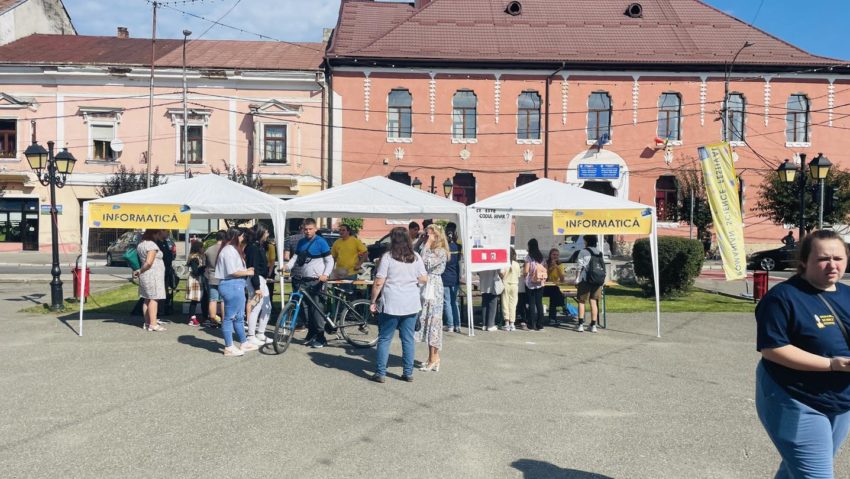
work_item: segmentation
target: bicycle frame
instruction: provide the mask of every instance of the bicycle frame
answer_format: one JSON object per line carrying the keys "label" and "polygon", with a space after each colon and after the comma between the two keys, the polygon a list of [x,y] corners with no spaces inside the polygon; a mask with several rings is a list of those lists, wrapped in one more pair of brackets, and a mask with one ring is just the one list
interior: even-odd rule
{"label": "bicycle frame", "polygon": [[[290,304],[294,304],[294,311],[289,328],[294,331],[296,322],[300,312],[302,301],[305,300],[314,308],[319,308],[319,311],[323,311],[324,318],[332,328],[337,329],[337,319],[344,308],[355,314],[358,314],[350,305],[345,297],[322,290],[318,295],[334,301],[333,311],[332,315],[327,312],[324,312],[324,308],[319,307],[318,303],[314,297],[301,286],[297,291],[291,293],[288,302]],[[343,326],[346,327],[354,326],[356,325]]]}

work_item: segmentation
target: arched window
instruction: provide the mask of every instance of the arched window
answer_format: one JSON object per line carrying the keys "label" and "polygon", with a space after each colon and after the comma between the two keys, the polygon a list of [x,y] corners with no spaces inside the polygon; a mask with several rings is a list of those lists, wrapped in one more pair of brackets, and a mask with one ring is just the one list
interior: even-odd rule
{"label": "arched window", "polygon": [[730,141],[744,142],[745,138],[745,107],[746,105],[744,96],[741,94],[734,93],[729,95],[727,109],[727,133],[726,138]]}
{"label": "arched window", "polygon": [[475,139],[477,135],[476,114],[477,116],[477,98],[473,91],[461,90],[455,93],[453,97],[453,138],[460,139]]}
{"label": "arched window", "polygon": [[662,93],[659,99],[658,110],[658,116],[657,135],[659,138],[677,141],[681,140],[681,96],[677,93]]}
{"label": "arched window", "polygon": [[786,123],[786,142],[803,143],[809,142],[809,101],[806,95],[800,94],[795,94],[790,96],[787,104]]}
{"label": "arched window", "polygon": [[594,92],[589,96],[588,105],[587,139],[593,141],[597,141],[606,134],[610,140],[611,116],[612,111],[611,104],[611,98],[607,92]]}
{"label": "arched window", "polygon": [[540,140],[541,97],[536,91],[528,91],[520,94],[518,98],[517,123],[517,139],[524,140]]}
{"label": "arched window", "polygon": [[657,219],[660,221],[677,221],[678,217],[677,211],[678,203],[678,183],[675,176],[671,175],[661,175],[656,182],[656,207]]}
{"label": "arched window", "polygon": [[388,100],[387,126],[388,138],[395,139],[410,139],[412,136],[412,97],[409,91],[405,89],[394,89],[389,93]]}

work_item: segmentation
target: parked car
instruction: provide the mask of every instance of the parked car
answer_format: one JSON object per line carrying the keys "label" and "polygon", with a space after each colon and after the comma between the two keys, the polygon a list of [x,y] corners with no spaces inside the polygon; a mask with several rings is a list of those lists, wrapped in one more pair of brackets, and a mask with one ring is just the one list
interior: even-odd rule
{"label": "parked car", "polygon": [[367,249],[368,259],[371,262],[376,262],[387,250],[389,246],[390,242],[390,235],[391,234],[387,233],[377,241],[371,244],[367,245]]}
{"label": "parked car", "polygon": [[[107,266],[122,265],[128,265],[123,255],[131,248],[136,248],[142,235],[142,231],[130,231],[121,235],[119,239],[109,245],[107,249],[106,258],[106,262]],[[176,256],[177,246],[170,236],[166,239],[172,252]]]}
{"label": "parked car", "polygon": [[748,268],[755,270],[774,271],[780,271],[787,268],[792,268],[796,267],[796,246],[785,245],[779,248],[761,251],[754,253],[748,257]]}
{"label": "parked car", "polygon": [[[577,258],[580,251],[586,247],[583,239],[580,235],[573,235],[569,236],[565,236],[563,242],[558,245],[561,263],[573,263],[577,261]],[[610,258],[611,253],[610,246],[607,241],[602,241],[602,252],[606,259]],[[543,252],[545,257],[547,252]]]}

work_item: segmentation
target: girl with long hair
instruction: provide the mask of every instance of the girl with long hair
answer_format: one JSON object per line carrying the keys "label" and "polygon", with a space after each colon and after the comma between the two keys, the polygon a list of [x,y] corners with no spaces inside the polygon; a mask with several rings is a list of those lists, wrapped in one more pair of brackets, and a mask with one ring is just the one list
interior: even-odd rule
{"label": "girl with long hair", "polygon": [[269,234],[265,226],[258,222],[251,231],[250,241],[245,250],[246,266],[254,269],[254,275],[250,277],[250,291],[253,291],[252,305],[248,314],[248,325],[247,340],[259,346],[273,341],[264,335],[271,313],[272,308],[270,295],[266,279],[269,269],[267,255],[264,244],[268,238]]}
{"label": "girl with long hair", "polygon": [[422,294],[422,310],[419,317],[422,327],[415,335],[416,341],[427,341],[429,351],[427,363],[419,370],[426,371],[439,371],[440,365],[440,357],[439,353],[442,347],[442,320],[444,295],[441,275],[444,271],[449,255],[448,243],[442,227],[436,224],[431,224],[426,227],[426,238],[423,245],[421,256],[427,272],[428,278]]}
{"label": "girl with long hair", "polygon": [[543,287],[543,295],[549,298],[549,307],[548,314],[549,324],[553,325],[557,324],[557,308],[559,307],[563,309],[566,316],[566,309],[565,300],[558,285],[564,282],[564,275],[560,263],[560,253],[558,248],[551,248],[545,263],[547,274],[547,281],[556,284]]}
{"label": "girl with long hair", "polygon": [[143,329],[153,332],[162,332],[167,330],[157,322],[158,300],[166,299],[165,266],[163,259],[163,253],[155,242],[164,237],[164,230],[146,229],[136,247],[138,256],[142,264],[139,270],[133,272],[133,276],[139,280],[139,296],[144,299],[144,322]]}
{"label": "girl with long hair", "polygon": [[[245,306],[246,302],[245,293],[245,278],[254,276],[254,269],[246,267],[240,250],[243,246],[245,238],[244,232],[238,228],[230,228],[222,241],[222,245],[216,261],[216,277],[221,280],[219,284],[219,290],[224,302],[224,316],[222,326],[225,344],[224,356],[242,356],[247,351],[258,350],[257,345],[247,342],[243,325],[245,317]],[[241,345],[239,349],[233,345],[233,336],[235,331]]]}
{"label": "girl with long hair", "polygon": [[543,330],[543,312],[542,299],[544,282],[539,280],[538,270],[541,268],[545,270],[545,265],[543,262],[543,255],[539,248],[538,242],[534,237],[528,241],[527,246],[528,254],[525,259],[524,269],[526,294],[528,303],[528,314],[527,325],[529,330]]}

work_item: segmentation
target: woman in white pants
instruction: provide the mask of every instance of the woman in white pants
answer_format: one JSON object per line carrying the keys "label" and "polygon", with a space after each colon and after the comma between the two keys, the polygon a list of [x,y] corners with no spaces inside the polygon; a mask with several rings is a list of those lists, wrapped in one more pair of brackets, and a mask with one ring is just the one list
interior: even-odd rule
{"label": "woman in white pants", "polygon": [[266,281],[269,269],[266,251],[264,244],[267,240],[269,235],[265,227],[258,222],[250,231],[248,245],[245,251],[246,266],[254,268],[255,275],[250,278],[249,287],[255,292],[251,300],[251,309],[247,320],[248,326],[247,341],[258,346],[272,342],[271,338],[264,336],[272,310],[271,299]]}

